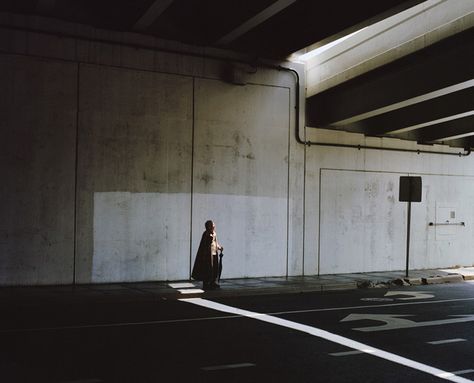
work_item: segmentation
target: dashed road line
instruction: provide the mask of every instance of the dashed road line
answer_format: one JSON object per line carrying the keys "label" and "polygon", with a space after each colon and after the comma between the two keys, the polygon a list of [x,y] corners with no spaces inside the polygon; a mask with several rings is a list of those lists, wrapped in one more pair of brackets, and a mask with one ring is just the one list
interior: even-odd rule
{"label": "dashed road line", "polygon": [[208,371],[212,371],[230,369],[242,368],[251,367],[255,367],[256,365],[257,364],[249,363],[240,363],[236,364],[231,364],[215,366],[202,367],[201,370]]}
{"label": "dashed road line", "polygon": [[[114,327],[151,325],[191,322],[211,320],[233,319],[240,318],[240,315],[227,315],[225,316],[203,317],[165,320],[146,321],[134,322],[122,322],[98,324],[82,325],[57,326],[53,327],[33,328],[7,329],[0,329],[0,333],[11,333],[26,332],[49,331],[71,330],[80,329],[99,328]],[[325,312],[351,310],[355,310],[369,308],[394,307],[427,304],[433,304],[468,301],[474,301],[474,298],[460,298],[456,299],[439,300],[431,301],[394,303],[388,304],[361,305],[357,306],[347,306],[327,308],[323,308],[296,310],[292,310],[272,312],[268,312],[267,315],[285,315],[300,314],[316,312]]]}
{"label": "dashed road line", "polygon": [[364,350],[366,351],[358,350],[352,350],[354,351],[339,352],[333,353],[329,353],[330,356],[337,356],[335,357],[344,356],[348,356],[362,354],[374,352],[371,350]]}
{"label": "dashed road line", "polygon": [[450,339],[434,341],[426,342],[427,343],[433,345],[437,345],[451,343],[461,342],[465,342],[466,340],[467,339],[457,338],[452,338],[454,339]]}
{"label": "dashed road line", "polygon": [[467,374],[474,373],[474,369],[467,369],[465,370],[461,370],[452,372],[452,374],[457,375],[462,375]]}
{"label": "dashed road line", "polygon": [[342,345],[349,348],[367,353],[376,357],[390,361],[446,380],[458,383],[474,383],[474,381],[455,375],[452,373],[391,353],[333,333],[314,327],[268,315],[241,309],[200,298],[192,298],[188,299],[179,299],[181,301],[219,311],[238,315],[277,325],[294,330],[306,333],[325,340]]}

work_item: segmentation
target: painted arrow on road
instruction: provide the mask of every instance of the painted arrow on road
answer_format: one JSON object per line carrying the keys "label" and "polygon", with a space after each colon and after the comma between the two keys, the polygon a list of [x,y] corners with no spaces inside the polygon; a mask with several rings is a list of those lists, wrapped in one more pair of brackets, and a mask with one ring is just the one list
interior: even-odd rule
{"label": "painted arrow on road", "polygon": [[409,297],[399,298],[396,299],[400,300],[408,300],[423,299],[427,299],[434,298],[434,295],[429,292],[425,292],[405,291],[390,291],[385,294],[385,297],[390,296],[406,295]]}
{"label": "painted arrow on road", "polygon": [[447,319],[431,321],[417,322],[403,318],[414,315],[386,314],[351,314],[341,320],[343,322],[362,320],[370,320],[384,322],[385,324],[383,325],[353,328],[353,330],[368,332],[410,328],[442,325],[460,323],[474,321],[474,315],[455,315],[456,318]]}

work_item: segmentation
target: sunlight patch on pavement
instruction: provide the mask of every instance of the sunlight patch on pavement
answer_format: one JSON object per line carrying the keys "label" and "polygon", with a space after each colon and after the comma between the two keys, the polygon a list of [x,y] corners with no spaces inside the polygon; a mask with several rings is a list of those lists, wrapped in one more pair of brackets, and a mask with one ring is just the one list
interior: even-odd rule
{"label": "sunlight patch on pavement", "polygon": [[169,287],[179,289],[188,288],[192,288],[196,287],[193,283],[185,282],[181,283],[169,283],[168,286],[171,286]]}
{"label": "sunlight patch on pavement", "polygon": [[204,290],[200,289],[179,289],[178,291],[182,294],[193,294],[204,293]]}

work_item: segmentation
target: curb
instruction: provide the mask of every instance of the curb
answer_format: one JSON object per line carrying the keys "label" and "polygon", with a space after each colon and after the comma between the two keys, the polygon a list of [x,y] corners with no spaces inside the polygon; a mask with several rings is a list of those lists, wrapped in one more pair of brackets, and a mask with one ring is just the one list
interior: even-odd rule
{"label": "curb", "polygon": [[465,278],[460,274],[450,274],[452,275],[439,276],[435,276],[423,278],[422,279],[423,284],[434,284],[451,283],[455,283],[464,282]]}

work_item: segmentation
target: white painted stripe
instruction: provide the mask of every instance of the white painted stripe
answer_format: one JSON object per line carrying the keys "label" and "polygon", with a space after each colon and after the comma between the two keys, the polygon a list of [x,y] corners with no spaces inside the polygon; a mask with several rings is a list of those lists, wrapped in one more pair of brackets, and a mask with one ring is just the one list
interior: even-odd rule
{"label": "white painted stripe", "polygon": [[454,382],[460,383],[473,382],[472,380],[453,375],[453,374],[437,368],[388,352],[370,346],[329,332],[324,330],[284,319],[237,308],[225,305],[199,298],[191,298],[189,299],[180,299],[181,301],[193,304],[215,310],[225,312],[259,320],[264,322],[273,324],[299,331],[345,346],[349,348],[365,352],[370,352],[371,355],[408,367]]}
{"label": "white painted stripe", "polygon": [[409,99],[396,103],[377,109],[364,113],[342,120],[330,123],[335,126],[340,126],[349,124],[395,110],[415,104],[435,98],[439,97],[474,86],[474,80],[469,80],[464,82],[450,86]]}
{"label": "white painted stripe", "polygon": [[334,356],[338,356],[336,357],[343,356],[348,356],[362,354],[369,353],[373,353],[373,351],[371,350],[364,350],[366,351],[359,350],[355,350],[353,351],[339,352],[335,353],[331,353],[328,355]]}
{"label": "white painted stripe", "polygon": [[451,299],[431,301],[404,302],[402,303],[392,303],[373,305],[367,305],[351,306],[339,307],[327,308],[309,309],[299,310],[285,311],[267,313],[270,315],[276,315],[295,314],[315,312],[335,311],[348,310],[353,310],[369,308],[392,307],[400,306],[415,305],[434,304],[455,302],[464,301],[474,301],[474,298],[459,298],[455,299]]}
{"label": "white painted stripe", "polygon": [[178,291],[182,294],[197,294],[204,293],[204,290],[200,289],[179,289]]}
{"label": "white painted stripe", "polygon": [[[163,320],[135,322],[123,322],[102,324],[80,325],[34,328],[12,329],[0,329],[0,333],[12,333],[31,332],[52,331],[71,330],[80,329],[133,326],[166,324],[212,320],[234,319],[242,317],[239,315],[228,315],[224,316],[218,316]],[[333,311],[355,310],[369,308],[391,307],[412,305],[433,304],[468,301],[474,301],[474,298],[457,298],[459,299],[454,299],[430,301],[410,302],[374,305],[345,306],[341,307],[296,310],[272,312],[266,313],[269,315],[287,315],[307,313]],[[474,283],[474,280],[470,282]]]}
{"label": "white painted stripe", "polygon": [[184,288],[192,288],[196,287],[193,283],[185,282],[183,283],[170,283],[167,285],[173,288],[179,289]]}
{"label": "white painted stripe", "polygon": [[248,367],[252,367],[256,366],[255,364],[251,363],[240,363],[238,364],[229,364],[225,365],[215,366],[202,367],[201,369],[205,371],[213,371],[218,370],[231,369]]}
{"label": "white painted stripe", "polygon": [[466,339],[458,338],[452,338],[454,339],[450,339],[434,341],[427,342],[428,344],[435,345],[445,344],[449,343],[464,342],[466,341]]}
{"label": "white painted stripe", "polygon": [[468,369],[464,370],[462,370],[451,372],[456,375],[460,375],[474,373],[474,369]]}

